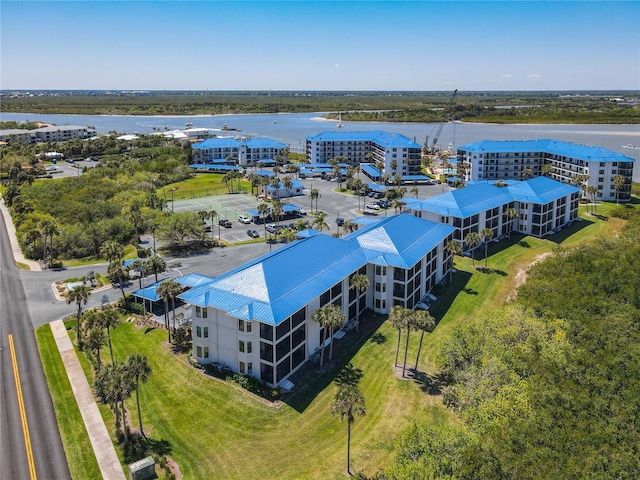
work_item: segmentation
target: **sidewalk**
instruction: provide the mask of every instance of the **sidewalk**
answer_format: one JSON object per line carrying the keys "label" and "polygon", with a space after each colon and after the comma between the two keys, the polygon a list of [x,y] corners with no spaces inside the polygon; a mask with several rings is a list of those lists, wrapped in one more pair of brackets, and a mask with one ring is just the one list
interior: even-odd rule
{"label": "sidewalk", "polygon": [[4,218],[13,253],[14,259],[16,261],[28,265],[31,271],[42,271],[39,263],[34,261],[28,260],[24,257],[17,240],[15,229],[12,219],[3,199],[0,202],[0,210]]}
{"label": "sidewalk", "polygon": [[126,480],[125,476],[114,447],[95,401],[90,387],[81,366],[62,320],[57,320],[50,323],[51,329],[62,359],[92,446],[102,475],[103,480]]}

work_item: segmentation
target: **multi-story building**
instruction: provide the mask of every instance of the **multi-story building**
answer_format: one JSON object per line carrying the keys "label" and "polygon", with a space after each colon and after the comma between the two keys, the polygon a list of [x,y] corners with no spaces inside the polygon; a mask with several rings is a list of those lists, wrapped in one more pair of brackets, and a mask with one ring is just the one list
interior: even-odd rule
{"label": "multi-story building", "polygon": [[[465,180],[490,180],[523,179],[523,172],[532,176],[540,176],[544,174],[563,183],[572,184],[579,175],[589,175],[585,187],[594,186],[598,188],[597,199],[612,201],[618,197],[620,201],[630,201],[633,165],[634,159],[601,147],[580,145],[556,140],[540,139],[519,141],[494,141],[486,140],[459,147],[457,151],[458,165],[468,165]],[[625,179],[625,183],[617,190],[613,180],[619,174]]]}
{"label": "multi-story building", "polygon": [[[235,372],[256,377],[272,386],[280,384],[303,365],[320,346],[323,337],[320,325],[313,320],[313,312],[331,303],[341,308],[348,322],[354,323],[357,312],[369,308],[378,313],[388,313],[393,305],[413,308],[430,289],[444,277],[450,268],[450,257],[444,245],[451,238],[454,228],[406,215],[385,218],[341,239],[322,234],[296,241],[212,279],[210,283],[181,294],[180,298],[192,305],[193,354],[198,363],[224,362]],[[350,280],[356,274],[366,275],[370,285],[367,290],[359,292],[350,287]]]}
{"label": "multi-story building", "polygon": [[267,138],[238,139],[231,137],[216,137],[199,142],[192,145],[192,156],[194,164],[212,164],[217,163],[238,164],[245,167],[249,165],[256,166],[261,160],[274,161],[278,160],[285,163],[287,156],[287,145]]}
{"label": "multi-story building", "polygon": [[3,141],[10,145],[15,143],[30,144],[49,142],[58,142],[76,139],[86,139],[96,136],[96,131],[94,127],[71,126],[50,126],[31,130],[17,129],[0,130],[0,141]]}
{"label": "multi-story building", "polygon": [[[544,177],[539,177],[524,181],[508,181],[506,186],[499,187],[489,183],[477,183],[424,200],[412,199],[405,199],[406,208],[415,216],[455,227],[453,238],[465,248],[464,239],[472,232],[479,233],[485,228],[492,229],[496,240],[513,231],[540,237],[554,233],[577,218],[578,212],[580,188]],[[512,216],[513,208],[517,214]]]}
{"label": "multi-story building", "polygon": [[404,176],[421,174],[421,146],[409,138],[399,134],[380,131],[358,132],[336,132],[327,131],[306,138],[306,152],[307,160],[310,164],[321,163],[326,163],[331,159],[338,157],[344,157],[344,162],[355,167],[361,164],[372,164],[381,166],[381,176],[388,175],[391,180],[398,174]]}

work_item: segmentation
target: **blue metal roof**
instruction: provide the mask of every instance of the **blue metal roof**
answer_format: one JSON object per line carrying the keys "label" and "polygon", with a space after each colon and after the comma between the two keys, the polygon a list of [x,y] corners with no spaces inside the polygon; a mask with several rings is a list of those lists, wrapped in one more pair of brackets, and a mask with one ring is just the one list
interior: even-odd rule
{"label": "blue metal roof", "polygon": [[313,136],[307,137],[307,140],[314,141],[369,141],[385,147],[416,148],[421,148],[421,146],[407,137],[396,133],[390,133],[382,131],[370,131],[366,132],[324,131]]}
{"label": "blue metal roof", "polygon": [[208,164],[190,164],[189,166],[190,168],[208,170],[231,171],[237,171],[241,169],[238,166],[234,165]]}
{"label": "blue metal roof", "polygon": [[182,286],[187,287],[196,287],[208,284],[212,282],[215,278],[208,276],[192,272],[182,277],[176,278],[175,277],[175,281]]}
{"label": "blue metal roof", "polygon": [[417,175],[403,175],[402,177],[403,181],[425,181],[430,179],[430,177],[426,175],[419,174]]}
{"label": "blue metal roof", "polygon": [[222,148],[232,148],[240,146],[240,142],[234,138],[230,137],[219,137],[217,138],[210,138],[200,142],[195,143],[192,145],[192,149],[199,149]]}
{"label": "blue metal roof", "polygon": [[522,202],[526,202],[540,204],[545,204],[560,198],[580,191],[579,187],[559,182],[543,176],[541,176],[507,186],[507,190],[511,193],[515,200]]}
{"label": "blue metal roof", "polygon": [[253,173],[256,175],[266,177],[271,177],[275,176],[275,173],[265,170],[255,170]]}
{"label": "blue metal roof", "polygon": [[[300,189],[304,188],[304,184],[301,181],[297,180],[291,180],[292,184],[289,190],[295,190],[296,188],[300,188]],[[285,189],[284,185],[282,181],[279,182],[278,190],[280,190]],[[271,191],[276,190],[276,188],[269,184],[265,187]]]}
{"label": "blue metal roof", "polygon": [[454,227],[429,221],[407,214],[402,214],[390,217],[386,217],[355,232],[347,237],[347,241],[358,243],[365,253],[369,263],[380,265],[387,265],[404,268],[410,268],[428,252],[435,248],[455,231]]}
{"label": "blue metal roof", "polygon": [[360,164],[360,167],[363,172],[368,175],[372,177],[380,177],[381,173],[379,169],[378,169],[374,166],[370,164]]}
{"label": "blue metal roof", "polygon": [[284,149],[287,145],[268,138],[253,138],[244,142],[248,148],[267,148]]}
{"label": "blue metal roof", "polygon": [[181,299],[196,305],[211,307],[225,311],[231,316],[247,320],[258,320],[264,323],[276,325],[290,316],[325,291],[358,269],[366,263],[366,257],[358,245],[329,236],[321,234],[289,244],[273,252],[256,259],[226,273],[215,279],[208,285],[190,290],[180,295]]}
{"label": "blue metal roof", "polygon": [[407,207],[414,210],[421,210],[434,212],[444,216],[452,216],[460,218],[465,218],[505,204],[513,201],[513,197],[506,188],[502,188],[487,184],[478,184],[473,186],[465,187],[448,192],[425,200],[411,199],[409,198],[403,199]]}
{"label": "blue metal roof", "polygon": [[633,162],[636,160],[616,152],[597,146],[589,146],[549,139],[539,139],[537,140],[501,141],[484,140],[459,147],[457,149],[472,152],[490,152],[494,153],[505,152],[541,152],[560,155],[587,161],[612,162]]}

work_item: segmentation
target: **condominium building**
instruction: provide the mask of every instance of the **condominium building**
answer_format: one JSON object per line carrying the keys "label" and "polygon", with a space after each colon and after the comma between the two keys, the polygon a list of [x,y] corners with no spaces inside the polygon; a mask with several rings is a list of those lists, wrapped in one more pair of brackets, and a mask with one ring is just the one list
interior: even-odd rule
{"label": "condominium building", "polygon": [[453,226],[455,230],[453,238],[466,249],[464,242],[469,233],[479,233],[486,228],[493,230],[493,238],[497,240],[513,232],[517,232],[538,237],[553,234],[566,225],[572,223],[578,216],[580,188],[544,177],[538,177],[525,181],[507,181],[505,187],[499,187],[490,183],[480,182],[424,200],[412,199],[405,199],[406,208],[415,216],[444,224]]}
{"label": "condominium building", "polygon": [[326,163],[331,159],[338,157],[345,157],[340,160],[354,167],[364,163],[377,165],[381,167],[381,176],[387,175],[391,179],[398,174],[404,176],[421,174],[421,146],[409,138],[399,134],[380,131],[358,132],[335,132],[327,131],[306,138],[306,152],[307,160],[310,164],[321,163]]}
{"label": "condominium building", "polygon": [[[527,176],[540,176],[545,174],[551,178],[572,185],[578,175],[589,175],[585,187],[594,186],[598,188],[597,199],[610,201],[615,200],[630,201],[633,165],[634,159],[601,147],[580,145],[556,140],[540,139],[519,141],[496,141],[486,140],[462,146],[457,149],[457,160],[459,165],[467,165],[466,180],[498,180],[515,179],[520,180]],[[626,182],[617,189],[613,179],[620,174]]]}
{"label": "condominium building", "polygon": [[192,158],[194,164],[213,164],[217,163],[238,164],[245,167],[249,165],[255,166],[262,161],[268,161],[272,162],[278,160],[285,163],[287,156],[287,145],[267,138],[261,138],[239,139],[231,137],[216,137],[199,142],[192,145]]}
{"label": "condominium building", "polygon": [[58,142],[76,139],[86,139],[96,136],[96,131],[94,127],[71,126],[50,126],[31,130],[19,129],[14,129],[0,130],[0,140],[10,145],[18,143],[25,144],[33,144],[47,142]]}
{"label": "condominium building", "polygon": [[[321,345],[323,333],[319,324],[313,320],[313,313],[321,307],[332,304],[342,308],[347,323],[354,324],[357,312],[368,308],[379,313],[388,313],[394,304],[412,309],[450,269],[450,257],[444,245],[452,236],[454,228],[404,214],[385,218],[341,239],[321,234],[293,242],[215,278],[209,283],[181,294],[180,298],[192,305],[193,355],[200,364],[223,362],[235,372],[256,377],[273,386],[281,384],[307,361]],[[360,292],[350,287],[350,280],[357,274],[367,275],[370,288]]]}

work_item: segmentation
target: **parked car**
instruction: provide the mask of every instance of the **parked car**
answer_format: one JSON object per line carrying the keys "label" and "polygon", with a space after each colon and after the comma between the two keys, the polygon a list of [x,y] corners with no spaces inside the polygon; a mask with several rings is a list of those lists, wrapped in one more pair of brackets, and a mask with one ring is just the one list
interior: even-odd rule
{"label": "parked car", "polygon": [[231,228],[232,226],[231,222],[230,221],[225,219],[221,219],[219,222],[219,225],[224,227],[227,228]]}
{"label": "parked car", "polygon": [[251,219],[248,217],[244,215],[239,215],[238,218],[238,222],[245,224],[249,224],[251,223]]}
{"label": "parked car", "polygon": [[266,231],[273,234],[277,233],[276,227],[273,223],[272,225],[268,225],[266,228]]}
{"label": "parked car", "polygon": [[376,203],[382,208],[388,208],[391,206],[391,202],[389,200],[383,199],[384,200],[380,200]]}
{"label": "parked car", "polygon": [[205,225],[204,230],[206,232],[211,232],[212,230],[212,226],[210,225]]}
{"label": "parked car", "polygon": [[373,210],[379,210],[380,208],[380,206],[376,203],[371,202],[367,202],[365,206],[366,206],[366,208]]}
{"label": "parked car", "polygon": [[248,229],[246,234],[252,238],[259,238],[259,236],[258,232],[254,229]]}

